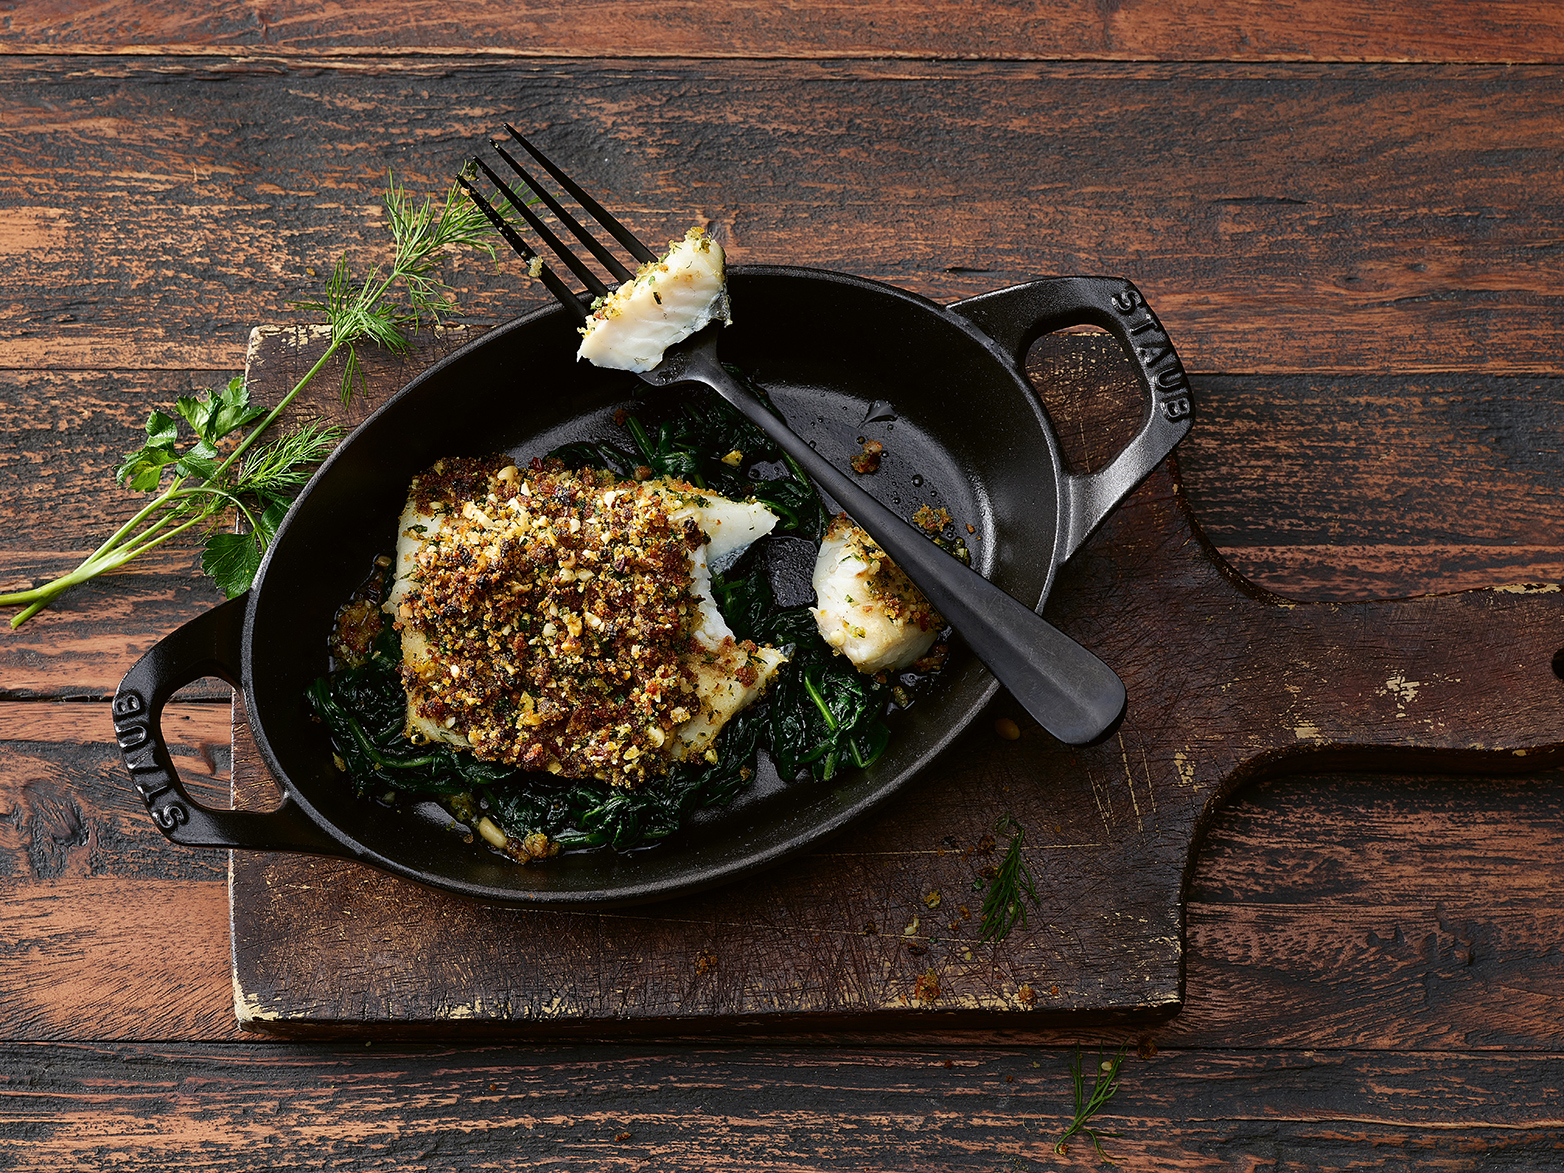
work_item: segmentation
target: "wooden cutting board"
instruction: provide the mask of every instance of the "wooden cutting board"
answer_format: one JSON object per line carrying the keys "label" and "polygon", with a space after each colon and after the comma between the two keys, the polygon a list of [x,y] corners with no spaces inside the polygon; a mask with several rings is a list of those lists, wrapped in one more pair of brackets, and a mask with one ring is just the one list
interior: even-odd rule
{"label": "wooden cutting board", "polygon": [[[940,762],[880,811],[833,839],[760,875],[706,894],[596,914],[487,907],[341,860],[251,852],[231,856],[231,907],[236,1014],[244,1027],[282,1034],[442,1035],[901,1032],[957,1026],[1022,1027],[1161,1019],[1180,1009],[1183,985],[1183,887],[1202,833],[1222,800],[1246,780],[1284,769],[1535,770],[1564,760],[1564,595],[1556,585],[1522,586],[1392,601],[1339,604],[1289,602],[1253,587],[1223,562],[1191,516],[1171,457],[1137,489],[1060,573],[1046,616],[1116,667],[1130,696],[1123,724],[1100,745],[1071,749],[1051,740],[1002,695]],[[1140,408],[1129,368],[1101,335],[1064,335],[1040,343],[1029,366],[1072,459],[1087,465],[1121,444]],[[1025,853],[1039,892],[1025,924],[997,943],[978,940],[985,874],[1000,862],[1009,836],[995,830],[1005,816],[1025,828]],[[247,372],[257,399],[274,403],[320,352],[319,334],[288,328],[255,332]],[[405,359],[375,358],[364,393],[343,410],[323,377],[311,410],[352,425],[421,367],[463,339],[460,334],[428,337]],[[235,806],[266,809],[277,795],[236,700],[233,729]],[[1001,719],[1016,721],[1019,738],[999,736]]]}

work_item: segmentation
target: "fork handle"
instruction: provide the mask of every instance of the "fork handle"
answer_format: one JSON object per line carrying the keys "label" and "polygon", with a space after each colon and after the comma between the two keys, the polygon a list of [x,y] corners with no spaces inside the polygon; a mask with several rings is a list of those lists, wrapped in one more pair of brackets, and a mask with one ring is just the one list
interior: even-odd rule
{"label": "fork handle", "polygon": [[1065,744],[1085,745],[1107,732],[1123,712],[1126,696],[1121,680],[1104,662],[1024,605],[941,549],[822,457],[724,369],[716,358],[714,337],[681,352],[678,370],[667,374],[709,385],[799,463],[893,559],[1022,706],[1045,729]]}

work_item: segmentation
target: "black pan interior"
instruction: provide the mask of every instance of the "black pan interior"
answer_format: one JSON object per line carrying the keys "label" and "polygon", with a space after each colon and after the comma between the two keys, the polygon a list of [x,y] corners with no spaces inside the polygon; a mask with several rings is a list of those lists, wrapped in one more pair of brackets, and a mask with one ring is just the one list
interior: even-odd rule
{"label": "black pan interior", "polygon": [[[409,479],[440,456],[502,450],[527,459],[572,439],[615,437],[614,411],[654,392],[632,377],[574,362],[575,332],[562,311],[546,311],[497,328],[418,377],[360,428],[312,481],[281,530],[253,591],[246,632],[244,674],[250,717],[264,756],[298,801],[353,854],[399,873],[490,900],[551,905],[628,903],[697,889],[753,870],[834,831],[897,788],[946,746],[993,694],[993,680],[971,656],[958,653],[927,694],[894,718],[892,747],[869,771],[848,770],[828,784],[782,784],[766,770],[735,803],[656,847],[622,856],[604,850],[569,855],[524,868],[449,831],[442,815],[415,816],[354,799],[335,768],[323,730],[309,719],[301,698],[305,685],[327,669],[326,643],[333,613],[363,579],[375,555],[389,550]],[[887,446],[882,468],[864,483],[905,516],[924,503],[948,510],[972,550],[975,566],[1018,598],[1041,600],[1052,581],[1058,507],[1059,459],[1044,417],[1023,380],[983,337],[948,310],[890,287],[815,270],[736,267],[729,276],[736,321],[722,336],[722,356],[762,381],[793,428],[844,465],[865,438]]]}

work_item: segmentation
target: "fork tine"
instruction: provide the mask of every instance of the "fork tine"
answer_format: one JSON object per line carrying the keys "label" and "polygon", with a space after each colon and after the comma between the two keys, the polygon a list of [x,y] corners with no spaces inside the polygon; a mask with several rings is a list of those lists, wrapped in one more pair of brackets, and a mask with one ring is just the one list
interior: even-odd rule
{"label": "fork tine", "polygon": [[474,158],[473,162],[497,188],[528,224],[558,256],[576,277],[584,283],[590,293],[597,297],[605,297],[609,291],[605,283],[563,244],[534,211],[481,159]]}
{"label": "fork tine", "polygon": [[578,322],[584,324],[589,316],[588,311],[575,294],[546,264],[542,264],[538,254],[526,243],[466,178],[465,174],[458,174],[457,181],[513,250],[529,263],[535,259],[540,260],[539,277],[553,296],[574,314]]}
{"label": "fork tine", "polygon": [[498,140],[491,140],[492,147],[530,189],[549,209],[562,224],[567,228],[618,281],[623,282],[631,280],[634,274],[603,246],[546,190],[523,168]]}
{"label": "fork tine", "polygon": [[644,245],[598,203],[543,154],[511,125],[506,122],[505,129],[582,207],[640,262],[645,263],[656,260],[656,254]]}

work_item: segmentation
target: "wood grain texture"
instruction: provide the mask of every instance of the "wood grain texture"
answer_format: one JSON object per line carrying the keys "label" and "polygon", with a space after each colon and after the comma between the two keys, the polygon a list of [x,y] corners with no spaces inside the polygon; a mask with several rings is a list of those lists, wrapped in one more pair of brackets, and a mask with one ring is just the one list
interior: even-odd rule
{"label": "wood grain texture", "polygon": [[[1218,812],[1197,860],[1188,901],[1188,1000],[1181,1014],[1149,1035],[1163,1049],[1256,1048],[1449,1052],[1500,1048],[1553,1054],[1561,1051],[1556,1007],[1564,978],[1555,951],[1564,923],[1557,900],[1564,779],[1556,773],[1500,779],[1303,775],[1246,787]],[[102,790],[82,786],[89,769],[80,747],[107,718],[105,704],[0,705],[0,728],[14,744],[0,747],[0,874],[8,892],[0,918],[0,1020],[7,1040],[237,1039],[228,956],[228,902],[224,856],[175,848],[153,830],[102,745]],[[166,723],[182,773],[209,802],[221,803],[223,764],[208,765],[228,737],[226,706],[176,706]],[[907,1040],[963,1039],[972,1047],[1020,1039],[1048,1046],[1083,1035],[1044,1027],[999,1033],[968,1027],[955,1036],[933,1016],[923,1016],[897,1037]],[[1116,1045],[1123,1031],[1083,1036]],[[873,1037],[839,1030],[837,1041]]]}
{"label": "wood grain texture", "polygon": [[1179,451],[1186,489],[1206,534],[1246,577],[1289,597],[1311,599],[1383,598],[1522,582],[1564,581],[1564,514],[1556,507],[1564,480],[1564,380],[1449,376],[1307,377],[1195,380],[1200,422]]}
{"label": "wood grain texture", "polygon": [[123,876],[77,875],[10,884],[0,911],[0,1015],[11,1039],[222,1039],[236,1035],[227,951],[226,885],[221,879],[155,880],[137,874]]}
{"label": "wood grain texture", "polygon": [[[918,1029],[920,1015],[954,1026],[1038,1028],[1056,1022],[1166,1017],[1183,1002],[1184,885],[1196,844],[1220,806],[1241,783],[1285,768],[1315,771],[1338,762],[1492,771],[1549,766],[1564,758],[1564,728],[1556,719],[1564,687],[1551,662],[1564,643],[1564,591],[1544,587],[1349,605],[1293,603],[1262,594],[1223,564],[1191,518],[1170,461],[1127,498],[1061,572],[1046,614],[1115,667],[1132,697],[1123,725],[1102,745],[1069,750],[1026,721],[1023,740],[1007,744],[979,725],[898,799],[828,844],[718,892],[611,913],[551,913],[491,907],[422,889],[343,861],[238,853],[233,862],[234,964],[242,1022],[281,1033],[375,1030],[455,1032],[752,1029],[775,1031]],[[1116,349],[1096,335],[1056,337],[1033,358],[1051,415],[1063,433],[1081,435],[1138,395]],[[976,942],[984,837],[1007,812],[1032,830],[1029,861],[1044,882],[1034,921],[994,948]],[[245,722],[235,734],[235,805],[265,810],[275,795]],[[306,359],[286,335],[269,335],[252,351],[251,385],[260,389]],[[1115,450],[1117,428],[1102,428],[1075,457],[1086,466]]]}
{"label": "wood grain texture", "polygon": [[[223,599],[211,580],[199,575],[199,549],[184,548],[175,557],[182,563],[177,572],[161,572],[156,558],[133,572],[108,575],[70,591],[20,629],[0,628],[0,697],[7,699],[49,698],[102,699],[110,696],[132,664],[162,636]],[[89,550],[40,561],[32,554],[23,561],[30,577],[43,578],[72,569]],[[228,695],[227,685],[210,687],[204,695]]]}
{"label": "wood grain texture", "polygon": [[[109,735],[109,713],[102,703],[0,702],[0,956],[0,1018],[7,1038],[117,1038],[223,1037],[234,1032],[227,955],[226,860],[174,851],[150,824],[129,786]],[[223,802],[228,783],[231,731],[227,704],[174,702],[164,714],[164,729],[183,778],[208,802]]]}
{"label": "wood grain texture", "polygon": [[[739,259],[823,263],[952,300],[1045,271],[1120,270],[1149,293],[1195,373],[1202,414],[1181,456],[1187,494],[1230,563],[1281,593],[1335,601],[1560,579],[1558,434],[1560,13],[1545,3],[1184,3],[745,5],[472,3],[442,10],[360,0],[249,5],[28,0],[0,11],[0,581],[67,565],[125,505],[94,488],[161,390],[200,386],[239,370],[252,324],[290,320],[340,249],[362,265],[382,251],[377,196],[388,165],[420,191],[436,188],[503,116],[535,116],[564,156],[650,236],[708,218]],[[1087,1146],[1050,1153],[1068,1110],[1068,1045],[1140,1043],[1141,1031],[906,1032],[897,1048],[843,1033],[805,1046],[322,1047],[234,1040],[222,858],[170,847],[144,820],[96,730],[118,676],[154,640],[216,602],[186,549],[71,597],[19,633],[0,631],[0,1054],[0,1166],[26,1169],[495,1168],[1102,1169]],[[1564,783],[1555,771],[1500,778],[1310,774],[1245,785],[1216,813],[1190,877],[1186,1009],[1155,1031],[1104,1121],[1122,1168],[1547,1169],[1561,1164],[1558,843]],[[226,705],[188,704],[180,769],[220,802]],[[452,263],[469,322],[497,322],[541,300],[484,263]]]}
{"label": "wood grain texture", "polygon": [[[167,844],[149,821],[129,784],[115,744],[105,704],[0,703],[0,795],[7,817],[0,830],[6,845],[5,875],[38,879],[155,876],[165,879],[222,879],[227,871],[222,859],[188,852],[163,859]],[[203,802],[225,803],[229,784],[231,738],[228,705],[174,702],[167,711],[163,725],[180,772]]]}
{"label": "wood grain texture", "polygon": [[9,53],[284,53],[308,58],[348,53],[629,57],[789,57],[823,59],[896,57],[1129,60],[1556,62],[1564,58],[1564,26],[1555,13],[1520,1],[1473,6],[1452,0],[1374,4],[1360,2],[1247,4],[1232,0],[1200,4],[1133,0],[1108,6],[1072,0],[987,7],[980,17],[963,5],[896,0],[850,5],[820,3],[728,5],[716,16],[709,7],[673,0],[650,6],[611,0],[581,0],[566,9],[534,2],[511,4],[485,0],[407,15],[406,5],[378,0],[237,5],[187,0],[150,11],[132,0],[113,0],[86,8],[56,0],[41,0],[9,13],[0,47]]}
{"label": "wood grain texture", "polygon": [[1251,786],[1215,819],[1192,876],[1189,908],[1190,999],[1180,1016],[1155,1036],[1161,1046],[1271,1046],[1274,1039],[1307,1049],[1327,1037],[1331,1047],[1467,1051],[1489,1048],[1561,1052],[1558,1016],[1548,1010],[1564,993],[1552,910],[1564,881],[1559,839],[1564,811],[1564,775],[1555,772],[1510,778],[1322,777],[1278,779]]}
{"label": "wood grain texture", "polygon": [[[194,1160],[214,1171],[278,1167],[359,1171],[512,1169],[538,1163],[565,1169],[678,1169],[1024,1170],[1102,1168],[1083,1137],[1060,1159],[1052,1147],[1070,1118],[1068,1051],[1000,1046],[974,1049],[956,1046],[842,1051],[804,1048],[339,1049],[310,1047],[11,1046],[0,1050],[0,1156],[30,1170],[101,1168],[154,1171]],[[1556,1056],[1393,1056],[1347,1052],[1276,1055],[1196,1051],[1127,1059],[1121,1089],[1098,1121],[1117,1136],[1102,1143],[1123,1168],[1205,1171],[1273,1167],[1336,1170],[1435,1168],[1451,1170],[1553,1168],[1564,1141]]]}
{"label": "wood grain texture", "polygon": [[[0,234],[0,281],[28,293],[0,308],[0,366],[29,369],[219,369],[237,362],[252,322],[285,319],[287,303],[312,297],[339,251],[363,266],[383,251],[378,198],[388,167],[417,191],[446,190],[453,170],[506,118],[525,117],[547,145],[648,238],[665,238],[695,219],[710,224],[735,260],[819,265],[889,281],[945,302],[1048,273],[1121,273],[1142,286],[1195,373],[1413,373],[1447,371],[1558,375],[1563,224],[1557,204],[1537,197],[1564,180],[1556,145],[1564,117],[1564,92],[1550,68],[932,63],[670,62],[240,61],[36,59],[0,58]],[[450,262],[468,317],[494,322],[542,301],[505,271],[470,257]]]}

